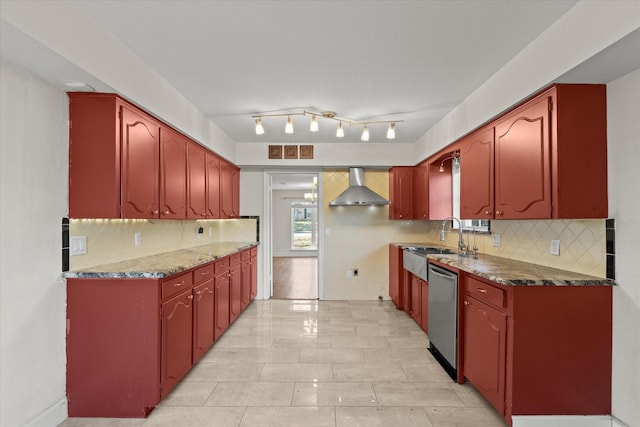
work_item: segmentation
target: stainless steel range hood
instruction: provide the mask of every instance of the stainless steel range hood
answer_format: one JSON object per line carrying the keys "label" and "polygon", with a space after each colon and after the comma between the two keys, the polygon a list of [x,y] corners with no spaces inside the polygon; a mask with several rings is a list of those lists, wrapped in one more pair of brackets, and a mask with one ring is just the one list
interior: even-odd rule
{"label": "stainless steel range hood", "polygon": [[334,200],[329,203],[329,206],[377,206],[388,205],[391,203],[364,185],[364,169],[359,167],[354,167],[349,169],[349,187]]}

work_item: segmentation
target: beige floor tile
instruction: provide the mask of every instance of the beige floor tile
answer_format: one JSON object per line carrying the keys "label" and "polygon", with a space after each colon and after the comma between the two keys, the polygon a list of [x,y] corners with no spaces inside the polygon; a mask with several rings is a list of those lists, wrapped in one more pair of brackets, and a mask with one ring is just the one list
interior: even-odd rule
{"label": "beige floor tile", "polygon": [[353,337],[347,336],[331,336],[331,348],[358,348],[362,349],[369,348],[385,348],[390,347],[386,337],[363,337],[357,336]]}
{"label": "beige floor tile", "polygon": [[395,337],[391,336],[386,338],[389,342],[390,347],[395,348],[422,348],[427,349],[429,346],[429,341],[426,334],[421,336]]}
{"label": "beige floor tile", "polygon": [[237,427],[242,419],[243,413],[245,408],[217,407],[160,407],[154,410],[143,425],[143,427]]}
{"label": "beige floor tile", "polygon": [[232,381],[236,382],[240,381],[244,382],[257,380],[263,368],[263,364],[237,363],[200,363],[193,367],[189,374],[182,380],[187,382],[196,381]]}
{"label": "beige floor tile", "polygon": [[333,365],[333,380],[337,382],[391,382],[395,383],[408,381],[402,367],[398,364],[368,364],[362,363],[360,364],[337,364]]}
{"label": "beige floor tile", "polygon": [[424,409],[431,422],[434,427],[455,427],[462,426],[485,427],[507,427],[508,425],[500,415],[495,411],[484,408],[461,408],[439,407],[432,408],[428,407]]}
{"label": "beige floor tile", "polygon": [[371,383],[334,383],[327,382],[323,383],[296,383],[293,396],[292,406],[376,406],[377,402]]}
{"label": "beige floor tile", "polygon": [[401,366],[410,382],[439,382],[452,383],[451,379],[444,369],[438,363],[413,363],[401,362]]}
{"label": "beige floor tile", "polygon": [[202,406],[207,400],[216,386],[218,382],[193,382],[181,381],[170,393],[170,394],[161,401],[159,406],[181,406],[185,407],[192,406]]}
{"label": "beige floor tile", "polygon": [[233,336],[224,334],[214,345],[218,348],[259,348],[271,347],[273,337],[269,336]]}
{"label": "beige floor tile", "polygon": [[329,325],[323,325],[318,327],[318,335],[321,336],[356,336],[356,327],[352,326],[336,326],[328,324]]}
{"label": "beige floor tile", "polygon": [[332,370],[330,364],[298,363],[300,364],[265,364],[258,381],[285,382],[323,382],[332,381]]}
{"label": "beige floor tile", "polygon": [[422,407],[377,407],[373,408],[361,407],[336,407],[336,427],[433,427]]}
{"label": "beige floor tile", "polygon": [[335,427],[335,411],[333,407],[247,407],[241,423],[239,427],[289,427],[293,426],[316,427]]}
{"label": "beige floor tile", "polygon": [[461,385],[457,384],[452,385],[454,391],[465,404],[466,406],[471,407],[478,407],[493,408],[491,404],[478,392],[476,388],[469,383],[466,383]]}
{"label": "beige floor tile", "polygon": [[219,383],[218,385],[204,405],[210,406],[290,406],[292,401],[292,396],[294,383],[276,382],[258,382],[254,383]]}
{"label": "beige floor tile", "polygon": [[312,335],[306,336],[274,336],[272,348],[329,348],[331,344],[330,337],[328,336],[316,336]]}
{"label": "beige floor tile", "polygon": [[330,349],[315,348],[317,349],[300,349],[300,363],[363,363],[364,359],[362,354],[362,350],[356,349],[328,348]]}
{"label": "beige floor tile", "polygon": [[361,326],[357,326],[356,331],[358,336],[395,336],[393,337],[410,336],[410,329],[405,326],[381,325],[363,325]]}
{"label": "beige floor tile", "polygon": [[230,363],[234,362],[239,363],[295,363],[299,361],[300,353],[300,349],[282,348],[264,348],[242,349],[220,349],[214,346],[210,351],[206,353],[201,360],[201,363],[213,363],[226,362]]}
{"label": "beige floor tile", "polygon": [[410,349],[389,348],[385,349],[364,349],[362,350],[366,363],[387,363],[400,362],[423,363],[437,363],[431,354],[425,349]]}
{"label": "beige floor tile", "polygon": [[105,418],[68,418],[57,427],[141,427],[146,421],[146,419],[127,419]]}
{"label": "beige floor tile", "polygon": [[374,388],[378,401],[384,406],[455,406],[460,407],[465,406],[463,402],[454,391],[450,385],[445,383],[410,383],[386,383],[374,384]]}

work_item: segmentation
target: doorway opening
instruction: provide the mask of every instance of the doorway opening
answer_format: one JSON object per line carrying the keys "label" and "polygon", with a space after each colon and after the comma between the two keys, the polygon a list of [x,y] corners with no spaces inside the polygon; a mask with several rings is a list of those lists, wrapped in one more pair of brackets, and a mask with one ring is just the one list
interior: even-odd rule
{"label": "doorway opening", "polygon": [[320,299],[320,294],[318,261],[320,250],[320,227],[322,208],[320,193],[319,172],[270,172],[269,177],[270,188],[271,246],[271,297],[279,299]]}

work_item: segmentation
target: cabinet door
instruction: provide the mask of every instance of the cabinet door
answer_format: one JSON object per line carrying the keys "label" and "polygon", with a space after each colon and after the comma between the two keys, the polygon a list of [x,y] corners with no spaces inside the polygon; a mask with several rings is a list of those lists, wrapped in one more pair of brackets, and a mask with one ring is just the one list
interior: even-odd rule
{"label": "cabinet door", "polygon": [[400,247],[395,245],[389,244],[389,296],[394,303],[397,309],[402,309],[402,303],[400,295],[401,271],[402,255],[402,251]]}
{"label": "cabinet door", "polygon": [[428,282],[420,279],[421,289],[421,316],[420,325],[424,332],[428,334]]}
{"label": "cabinet door", "polygon": [[235,218],[239,216],[239,170],[233,165],[225,161],[221,161],[220,170],[221,218]]}
{"label": "cabinet door", "polygon": [[229,284],[230,290],[230,324],[238,317],[242,310],[242,287],[241,268],[240,264],[230,268],[229,272],[230,276],[230,280]]}
{"label": "cabinet door", "polygon": [[389,211],[390,219],[411,219],[413,216],[413,167],[392,167],[389,174],[390,180],[389,188],[390,190],[390,201],[391,203]]}
{"label": "cabinet door", "polygon": [[204,219],[206,215],[206,151],[195,143],[190,143],[187,150],[188,154],[187,206],[187,218],[192,219]]}
{"label": "cabinet door", "polygon": [[550,99],[545,97],[530,105],[526,105],[495,124],[495,218],[509,218],[536,219],[551,218],[550,184],[550,132],[549,117]]}
{"label": "cabinet door", "polygon": [[192,302],[193,298],[192,291],[189,290],[162,304],[162,359],[161,363],[162,369],[161,381],[162,387],[162,397],[166,396],[191,368],[192,364]]}
{"label": "cabinet door", "polygon": [[428,163],[422,163],[414,168],[414,202],[413,215],[414,219],[429,219],[429,212],[428,177],[429,177],[428,170]]}
{"label": "cabinet door", "polygon": [[504,415],[506,350],[506,315],[466,295],[464,303],[464,375],[502,415]]}
{"label": "cabinet door", "polygon": [[460,165],[460,217],[466,219],[491,219],[494,215],[494,128],[491,126],[474,133],[461,142]]}
{"label": "cabinet door", "polygon": [[214,280],[215,304],[215,339],[217,340],[229,326],[229,309],[230,305],[229,284],[229,274],[228,271],[216,276]]}
{"label": "cabinet door", "polygon": [[159,218],[159,126],[157,122],[129,107],[123,105],[122,112],[122,218],[147,219]]}
{"label": "cabinet door", "polygon": [[206,217],[210,219],[217,219],[221,218],[220,207],[220,158],[211,153],[207,153],[206,156],[206,207],[207,205],[206,213]]}
{"label": "cabinet door", "polygon": [[250,287],[250,299],[251,301],[255,299],[257,295],[257,271],[258,265],[257,260],[257,256],[252,256],[250,263],[251,272]]}
{"label": "cabinet door", "polygon": [[420,325],[421,319],[421,303],[422,305],[421,296],[421,280],[417,277],[415,275],[411,275],[411,315],[416,322]]}
{"label": "cabinet door", "polygon": [[211,279],[193,288],[194,303],[193,306],[193,365],[197,362],[211,346],[214,341],[214,281]]}
{"label": "cabinet door", "polygon": [[241,268],[241,310],[244,310],[248,305],[251,300],[251,259],[247,259],[249,260],[242,261]]}
{"label": "cabinet door", "polygon": [[160,187],[160,217],[167,219],[184,219],[186,215],[186,156],[187,138],[169,128],[162,126],[160,132],[160,174],[161,178]]}

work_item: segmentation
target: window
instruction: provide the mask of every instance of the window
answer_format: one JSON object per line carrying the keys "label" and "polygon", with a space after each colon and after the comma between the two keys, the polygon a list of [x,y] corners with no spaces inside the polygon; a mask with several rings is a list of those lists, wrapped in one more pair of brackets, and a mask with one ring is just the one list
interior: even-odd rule
{"label": "window", "polygon": [[318,227],[317,216],[317,205],[313,203],[296,202],[292,203],[291,214],[291,250],[317,250],[317,231]]}
{"label": "window", "polygon": [[[460,219],[460,162],[453,162],[452,169],[452,192],[453,216]],[[474,220],[466,219],[461,219],[462,229],[466,231],[472,231],[475,227],[475,231],[479,233],[490,233],[490,221],[488,220],[472,219]],[[453,220],[453,228],[457,228],[457,223]]]}

